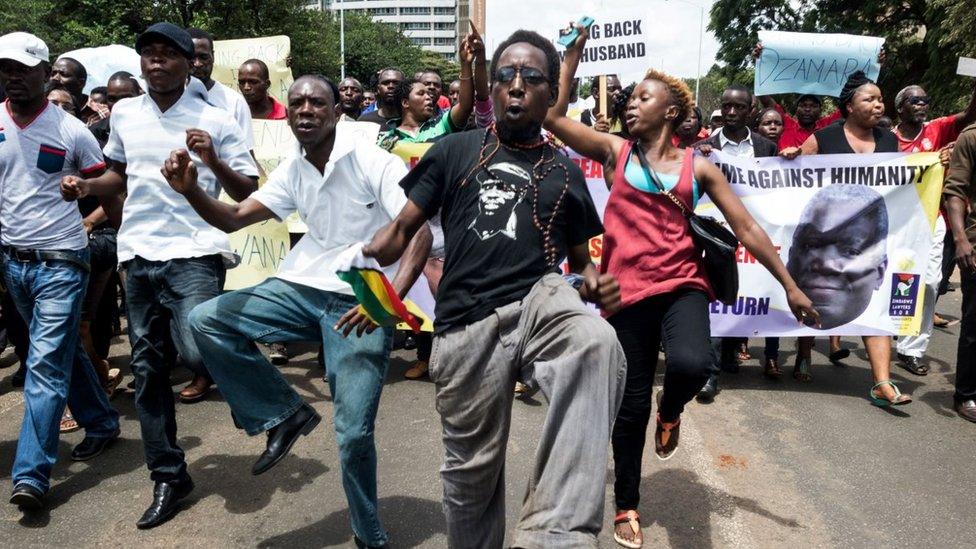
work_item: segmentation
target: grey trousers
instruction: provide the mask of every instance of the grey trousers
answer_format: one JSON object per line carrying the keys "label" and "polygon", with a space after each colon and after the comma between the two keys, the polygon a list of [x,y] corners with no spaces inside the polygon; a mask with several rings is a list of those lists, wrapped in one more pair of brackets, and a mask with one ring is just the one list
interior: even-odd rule
{"label": "grey trousers", "polygon": [[502,546],[505,534],[504,471],[515,380],[540,389],[550,404],[536,451],[535,462],[512,541],[514,547],[595,547],[602,524],[610,434],[623,394],[626,375],[625,357],[612,326],[584,306],[577,292],[555,273],[542,278],[523,300],[499,308],[486,319],[435,336],[429,372],[436,385],[436,407],[441,417],[446,458],[441,470],[449,545],[453,548],[497,548]]}

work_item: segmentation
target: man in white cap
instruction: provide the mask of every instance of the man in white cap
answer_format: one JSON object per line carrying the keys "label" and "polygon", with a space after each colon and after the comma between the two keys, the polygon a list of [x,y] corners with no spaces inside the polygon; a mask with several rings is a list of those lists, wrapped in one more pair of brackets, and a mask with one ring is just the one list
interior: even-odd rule
{"label": "man in white cap", "polygon": [[119,421],[78,338],[80,311],[89,273],[88,240],[77,205],[62,201],[58,186],[64,175],[101,176],[106,166],[96,140],[83,123],[48,103],[44,89],[50,73],[49,50],[44,42],[31,34],[19,32],[0,36],[0,84],[7,92],[6,108],[0,108],[0,261],[3,265],[3,280],[19,312],[30,327],[30,345],[26,360],[27,374],[24,390],[25,411],[12,472],[14,488],[10,502],[26,509],[39,509],[50,486],[49,476],[58,454],[59,424],[67,400],[79,424],[86,429],[86,438],[72,451],[72,460],[87,460],[99,455],[119,434]]}

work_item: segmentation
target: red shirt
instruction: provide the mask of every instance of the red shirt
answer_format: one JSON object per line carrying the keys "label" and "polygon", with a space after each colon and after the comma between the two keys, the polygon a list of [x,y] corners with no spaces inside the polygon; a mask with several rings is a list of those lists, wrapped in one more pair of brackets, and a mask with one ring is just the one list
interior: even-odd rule
{"label": "red shirt", "polygon": [[782,115],[784,125],[783,132],[778,143],[778,149],[781,150],[791,147],[800,147],[814,132],[827,126],[842,117],[839,109],[827,116],[821,118],[816,122],[813,130],[807,130],[800,125],[796,118],[788,114],[778,103],[774,103],[774,109]]}
{"label": "red shirt", "polygon": [[[619,282],[622,307],[627,307],[651,296],[672,292],[684,288],[699,289],[714,298],[702,264],[701,252],[692,240],[689,223],[679,208],[664,195],[635,188],[625,177],[626,167],[631,158],[633,142],[624,142],[618,155],[613,184],[604,214],[604,227],[603,256],[600,267],[601,272],[613,274]],[[687,147],[679,179],[671,192],[687,205],[693,205],[693,178],[694,149]]]}
{"label": "red shirt", "polygon": [[899,151],[904,152],[931,152],[936,151],[956,140],[959,134],[956,124],[957,118],[956,114],[932,120],[924,124],[922,129],[914,139],[905,139],[898,131],[897,126],[894,131],[899,143]]}
{"label": "red shirt", "polygon": [[269,95],[268,97],[272,103],[272,108],[268,116],[263,119],[272,120],[283,120],[287,119],[287,109],[283,104],[279,102],[273,97]]}
{"label": "red shirt", "polygon": [[441,110],[445,110],[451,108],[450,98],[442,95],[438,97],[437,105]]}

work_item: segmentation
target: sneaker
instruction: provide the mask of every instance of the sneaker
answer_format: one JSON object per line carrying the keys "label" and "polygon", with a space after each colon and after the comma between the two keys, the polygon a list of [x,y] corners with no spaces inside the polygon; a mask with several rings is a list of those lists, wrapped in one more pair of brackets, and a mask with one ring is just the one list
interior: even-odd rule
{"label": "sneaker", "polygon": [[659,413],[657,416],[655,434],[655,451],[658,458],[662,460],[667,460],[672,457],[678,446],[680,430],[680,416],[676,421],[669,423],[663,422]]}

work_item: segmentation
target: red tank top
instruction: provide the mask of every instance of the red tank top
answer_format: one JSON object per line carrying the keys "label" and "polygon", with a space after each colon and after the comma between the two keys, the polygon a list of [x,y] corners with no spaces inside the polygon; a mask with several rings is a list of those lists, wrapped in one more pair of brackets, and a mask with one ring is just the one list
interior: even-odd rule
{"label": "red tank top", "polygon": [[[604,213],[604,254],[601,264],[601,271],[613,274],[619,281],[622,307],[630,306],[648,297],[681,289],[699,289],[714,297],[702,265],[702,252],[693,242],[688,221],[674,203],[664,195],[640,190],[631,185],[624,176],[634,145],[630,140],[622,146],[617,159],[613,185]],[[671,192],[686,205],[693,205],[693,148],[688,148],[685,153],[679,178]]]}

